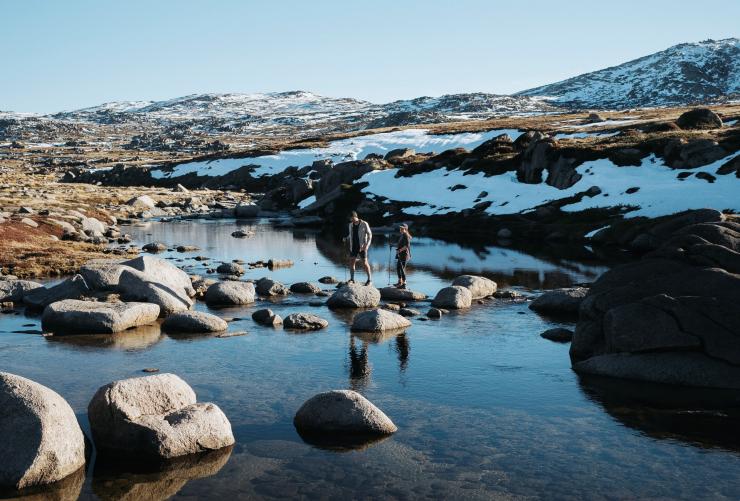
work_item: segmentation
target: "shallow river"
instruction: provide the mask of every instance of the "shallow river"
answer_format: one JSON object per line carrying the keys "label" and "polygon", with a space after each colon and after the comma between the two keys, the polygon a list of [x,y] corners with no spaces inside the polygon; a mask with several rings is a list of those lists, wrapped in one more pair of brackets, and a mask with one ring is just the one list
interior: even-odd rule
{"label": "shallow river", "polygon": [[[677,407],[672,398],[686,392],[606,380],[581,379],[569,369],[568,344],[557,344],[538,337],[544,329],[566,324],[534,314],[525,303],[495,302],[428,322],[415,321],[405,334],[388,338],[356,337],[349,332],[348,315],[308,304],[317,298],[296,295],[268,305],[282,316],[297,311],[311,311],[330,320],[329,329],[302,335],[255,325],[249,315],[267,301],[249,307],[214,310],[214,314],[232,318],[229,331],[247,331],[246,335],[228,338],[165,335],[156,326],[111,336],[41,337],[38,318],[9,313],[0,316],[0,370],[20,374],[53,388],[69,401],[87,433],[86,405],[98,387],[116,379],[141,376],[144,368],[153,367],[182,376],[197,392],[199,400],[216,402],[230,419],[237,442],[233,450],[171,465],[160,472],[143,471],[135,465],[95,464],[94,456],[84,478],[72,479],[65,487],[72,499],[81,488],[81,499],[163,499],[173,496],[192,499],[294,498],[611,499],[635,498],[736,499],[740,496],[740,459],[737,422],[726,409]],[[140,244],[152,241],[200,246],[200,252],[162,254],[200,274],[206,268],[192,257],[205,254],[214,260],[286,258],[296,261],[292,268],[247,271],[247,279],[269,275],[287,284],[332,275],[344,280],[340,249],[334,241],[307,231],[273,229],[266,223],[203,222],[154,223],[126,228]],[[522,292],[591,281],[608,268],[594,259],[536,256],[502,247],[466,247],[418,237],[415,241],[409,281],[412,288],[432,294],[460,272],[481,273]],[[321,391],[342,388],[359,390],[394,420],[400,430],[394,436],[356,450],[331,450],[304,443],[292,426],[293,415],[304,400]],[[376,285],[387,284],[388,248],[382,235],[371,252]],[[237,226],[257,231],[251,239],[235,239],[229,235]]]}

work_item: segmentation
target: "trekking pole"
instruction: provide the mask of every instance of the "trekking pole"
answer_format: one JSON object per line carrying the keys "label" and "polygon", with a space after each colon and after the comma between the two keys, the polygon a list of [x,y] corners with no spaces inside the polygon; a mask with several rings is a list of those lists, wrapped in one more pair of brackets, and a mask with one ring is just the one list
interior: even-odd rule
{"label": "trekking pole", "polygon": [[389,247],[388,270],[388,286],[391,286],[391,262],[392,246],[390,242],[389,243]]}

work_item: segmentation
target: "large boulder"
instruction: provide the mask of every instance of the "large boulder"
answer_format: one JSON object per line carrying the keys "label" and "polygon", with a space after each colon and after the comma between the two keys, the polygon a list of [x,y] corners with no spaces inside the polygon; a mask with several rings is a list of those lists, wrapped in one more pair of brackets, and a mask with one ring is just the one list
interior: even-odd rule
{"label": "large boulder", "polygon": [[374,308],[379,305],[381,297],[380,291],[374,287],[351,283],[343,285],[332,294],[327,301],[327,306],[331,308]]}
{"label": "large boulder", "polygon": [[213,403],[197,403],[195,394],[190,386],[174,374],[159,374],[157,375],[116,381],[100,388],[88,404],[88,415],[94,439],[98,450],[104,453],[114,452],[137,457],[170,458],[224,448],[235,443],[229,421],[220,409]]}
{"label": "large boulder", "polygon": [[73,410],[63,398],[50,389],[28,379],[5,372],[0,372],[0,453],[2,457],[0,464],[0,488],[19,489],[47,484],[61,480],[83,467],[85,463],[85,440]]}
{"label": "large boulder", "polygon": [[381,299],[393,301],[422,301],[427,298],[426,294],[406,289],[400,289],[396,287],[384,287],[380,289]]}
{"label": "large boulder", "polygon": [[357,392],[349,390],[333,390],[316,395],[305,402],[299,409],[294,418],[294,425],[300,432],[317,433],[329,433],[375,435],[382,435],[391,434],[397,431],[397,427],[388,416],[368,400]]}
{"label": "large boulder", "polygon": [[256,291],[258,295],[271,297],[272,296],[281,296],[288,295],[290,292],[289,288],[279,282],[266,277],[263,277],[256,282]]}
{"label": "large boulder", "polygon": [[44,287],[39,283],[25,280],[9,279],[0,280],[0,302],[18,302],[22,301],[25,294],[35,289]]}
{"label": "large boulder", "polygon": [[289,329],[304,330],[319,330],[328,326],[328,321],[315,315],[308,313],[293,313],[284,318],[284,327]]}
{"label": "large boulder", "polygon": [[160,308],[160,315],[165,316],[177,312],[189,310],[193,306],[193,301],[182,288],[169,286],[154,279],[149,274],[133,269],[126,269],[121,273],[117,290],[123,299],[127,301],[139,301],[157,304]]}
{"label": "large boulder", "polygon": [[440,290],[436,295],[432,302],[432,305],[437,308],[458,309],[462,309],[469,308],[472,303],[472,293],[468,288],[457,285],[446,287]]}
{"label": "large boulder", "polygon": [[554,315],[577,315],[580,305],[589,290],[583,287],[573,287],[571,288],[563,288],[547,291],[538,297],[530,303],[529,308],[539,313]]}
{"label": "large boulder", "polygon": [[410,326],[411,322],[405,317],[399,314],[383,309],[373,309],[375,310],[366,311],[359,313],[354,317],[351,328],[355,331],[374,332],[380,332],[404,329]]}
{"label": "large boulder", "polygon": [[85,296],[91,292],[87,284],[82,276],[78,274],[54,286],[47,288],[36,288],[23,294],[23,302],[29,306],[36,308],[42,308],[55,302],[67,299],[79,299]]}
{"label": "large boulder", "polygon": [[42,315],[42,326],[44,330],[62,334],[99,334],[120,332],[135,327],[150,324],[156,321],[160,313],[160,308],[157,304],[143,303],[107,303],[69,299],[52,303],[45,308]]}
{"label": "large boulder", "polygon": [[229,281],[215,283],[206,290],[204,297],[206,303],[210,306],[219,306],[244,305],[254,303],[255,299],[255,289],[253,284],[249,282]]}
{"label": "large boulder", "polygon": [[603,275],[595,282],[580,306],[580,315],[570,350],[572,364],[575,371],[665,383],[725,388],[740,388],[740,336],[740,311],[737,307],[740,301],[740,234],[733,229],[740,228],[730,221],[689,225],[674,230],[673,237],[638,261],[615,267]]}
{"label": "large boulder", "polygon": [[452,285],[465,287],[471,291],[472,297],[474,299],[484,298],[492,295],[496,292],[497,288],[496,282],[482,276],[468,275],[461,275],[454,279]]}
{"label": "large boulder", "polygon": [[218,332],[226,330],[228,326],[227,322],[215,315],[206,312],[196,311],[186,311],[172,314],[166,318],[162,324],[162,329],[167,332],[178,333],[197,333]]}
{"label": "large boulder", "polygon": [[119,261],[109,260],[93,260],[80,268],[79,273],[85,280],[89,288],[93,290],[115,290],[119,282],[120,274],[128,267]]}
{"label": "large boulder", "polygon": [[722,119],[714,112],[707,108],[696,108],[680,115],[676,122],[681,129],[710,129],[721,128],[723,125]]}
{"label": "large boulder", "polygon": [[150,281],[160,283],[171,288],[179,293],[181,289],[188,297],[193,297],[195,294],[189,275],[168,261],[151,256],[141,256],[128,261],[124,261],[122,264],[145,273]]}

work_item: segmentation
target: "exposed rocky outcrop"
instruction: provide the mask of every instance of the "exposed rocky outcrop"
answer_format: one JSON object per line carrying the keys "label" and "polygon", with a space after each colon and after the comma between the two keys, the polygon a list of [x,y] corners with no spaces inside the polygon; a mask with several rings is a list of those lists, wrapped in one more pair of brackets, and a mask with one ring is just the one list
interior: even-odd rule
{"label": "exposed rocky outcrop", "polygon": [[619,266],[606,273],[595,282],[580,307],[580,316],[571,347],[571,358],[576,371],[666,383],[727,388],[740,388],[740,311],[737,307],[740,296],[740,224],[720,218],[716,221],[692,224],[694,219],[684,214],[662,222],[659,228],[653,227],[653,237],[664,240],[660,246],[636,262]]}

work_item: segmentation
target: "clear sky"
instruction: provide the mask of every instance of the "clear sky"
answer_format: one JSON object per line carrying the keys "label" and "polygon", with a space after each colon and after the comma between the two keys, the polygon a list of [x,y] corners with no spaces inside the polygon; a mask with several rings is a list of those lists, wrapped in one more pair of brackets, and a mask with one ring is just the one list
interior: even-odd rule
{"label": "clear sky", "polygon": [[0,110],[49,112],[73,109],[116,100],[156,100],[203,92],[258,92],[304,90],[335,97],[353,97],[378,102],[429,95],[474,91],[509,93],[620,63],[682,42],[740,36],[740,0],[620,0],[616,1],[546,0],[365,0],[242,1],[234,0],[0,0]]}

